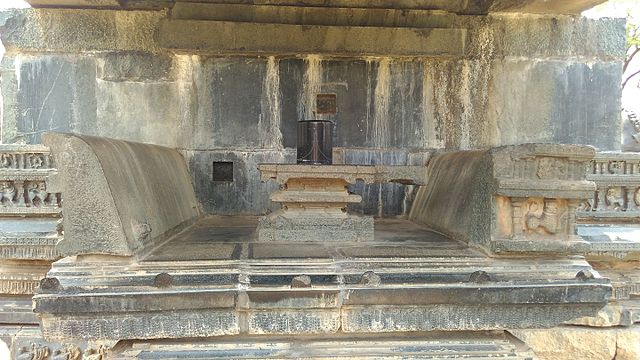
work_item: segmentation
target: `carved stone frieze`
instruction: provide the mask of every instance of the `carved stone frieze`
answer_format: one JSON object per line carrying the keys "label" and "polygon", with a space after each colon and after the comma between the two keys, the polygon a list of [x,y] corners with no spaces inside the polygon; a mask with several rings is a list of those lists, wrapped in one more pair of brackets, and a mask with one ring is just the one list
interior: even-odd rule
{"label": "carved stone frieze", "polygon": [[53,169],[54,167],[53,161],[48,148],[41,145],[0,145],[0,169],[7,170],[40,170]]}
{"label": "carved stone frieze", "polygon": [[21,207],[61,207],[61,193],[51,193],[47,192],[45,182],[40,180],[32,181],[6,181],[0,181],[0,202],[4,208],[16,206]]}
{"label": "carved stone frieze", "polygon": [[84,346],[84,350],[78,345],[70,343],[60,343],[62,344],[33,342],[30,346],[23,346],[17,351],[16,360],[103,360],[107,359],[108,347],[100,345],[94,347]]}
{"label": "carved stone frieze", "polygon": [[597,189],[578,210],[578,217],[581,222],[590,223],[596,223],[605,218],[609,221],[622,222],[634,222],[640,215],[640,153],[603,152],[598,153],[588,168],[587,178],[597,183]]}
{"label": "carved stone frieze", "polygon": [[513,197],[500,196],[496,197],[497,222],[498,228],[495,236],[496,240],[511,241],[534,240],[555,241],[578,240],[575,234],[574,213],[579,204],[578,200],[566,199],[531,197]]}

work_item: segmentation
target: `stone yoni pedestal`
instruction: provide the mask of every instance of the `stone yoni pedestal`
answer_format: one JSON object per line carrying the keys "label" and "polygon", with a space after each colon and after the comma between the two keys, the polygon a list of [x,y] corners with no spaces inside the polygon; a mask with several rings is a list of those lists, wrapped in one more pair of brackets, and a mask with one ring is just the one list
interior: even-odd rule
{"label": "stone yoni pedestal", "polygon": [[358,203],[362,200],[360,195],[350,194],[347,190],[347,185],[360,180],[370,183],[375,182],[378,171],[375,166],[261,164],[259,168],[262,182],[273,179],[281,184],[281,190],[271,195],[271,200],[282,204],[282,209],[261,218],[257,229],[259,241],[366,241],[373,240],[374,223],[373,217],[346,213],[346,206],[350,203]]}

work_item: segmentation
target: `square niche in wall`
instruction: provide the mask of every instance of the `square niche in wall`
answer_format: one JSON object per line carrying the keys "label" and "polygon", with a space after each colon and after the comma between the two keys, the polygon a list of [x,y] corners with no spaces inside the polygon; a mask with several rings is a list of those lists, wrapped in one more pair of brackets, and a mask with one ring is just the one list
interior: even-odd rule
{"label": "square niche in wall", "polygon": [[234,182],[233,169],[233,162],[228,162],[214,161],[212,164],[212,180],[219,182]]}
{"label": "square niche in wall", "polygon": [[322,114],[333,115],[337,114],[337,94],[316,94],[316,114]]}

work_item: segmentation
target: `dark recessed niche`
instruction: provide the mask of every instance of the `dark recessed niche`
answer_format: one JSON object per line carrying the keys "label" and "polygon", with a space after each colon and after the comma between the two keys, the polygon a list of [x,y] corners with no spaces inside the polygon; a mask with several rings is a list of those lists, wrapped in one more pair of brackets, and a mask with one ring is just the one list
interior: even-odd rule
{"label": "dark recessed niche", "polygon": [[234,182],[233,169],[233,162],[218,162],[214,161],[212,168],[212,181],[230,182]]}
{"label": "dark recessed niche", "polygon": [[316,94],[316,114],[324,114],[333,115],[337,114],[337,94]]}

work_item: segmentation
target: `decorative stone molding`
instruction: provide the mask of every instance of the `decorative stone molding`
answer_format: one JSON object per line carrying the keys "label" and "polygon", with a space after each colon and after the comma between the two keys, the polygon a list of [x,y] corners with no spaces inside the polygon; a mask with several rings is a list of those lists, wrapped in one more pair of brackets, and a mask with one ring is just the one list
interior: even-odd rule
{"label": "decorative stone molding", "polygon": [[86,344],[82,344],[78,345],[73,343],[49,343],[45,341],[39,341],[35,337],[30,344],[22,346],[16,349],[15,359],[20,360],[95,360],[106,360],[109,348],[103,345],[94,346],[90,346]]}
{"label": "decorative stone molding", "polygon": [[[48,191],[45,179],[56,171],[48,148],[41,145],[0,145],[0,323],[11,324],[36,324],[37,320],[31,310],[30,298],[49,268],[51,262],[61,257],[55,248],[62,235],[62,231],[57,224],[61,217],[62,197],[60,193]],[[50,354],[39,348],[34,348],[28,353],[35,359],[46,358]]]}

